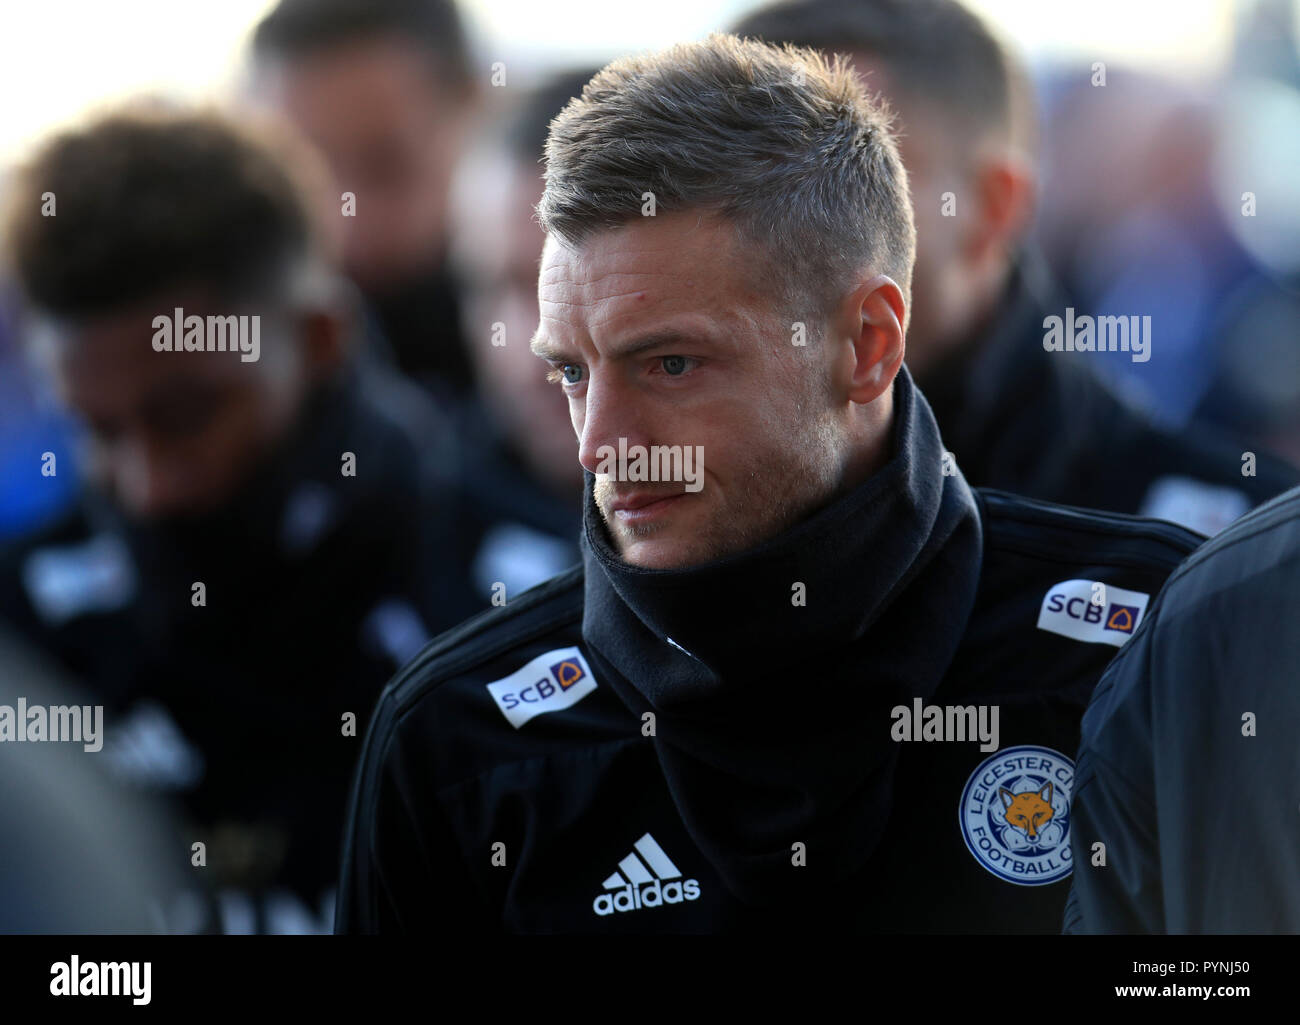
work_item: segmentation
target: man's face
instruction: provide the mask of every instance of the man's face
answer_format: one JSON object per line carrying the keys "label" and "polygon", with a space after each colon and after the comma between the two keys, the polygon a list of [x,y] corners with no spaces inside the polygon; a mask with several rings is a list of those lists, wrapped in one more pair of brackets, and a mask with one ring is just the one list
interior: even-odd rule
{"label": "man's face", "polygon": [[[544,187],[536,166],[523,166],[502,159],[480,183],[482,192],[464,209],[458,237],[470,274],[465,306],[465,334],[470,340],[482,396],[537,475],[559,491],[570,493],[581,487],[582,475],[564,396],[547,378],[545,369],[527,347],[538,324],[538,266],[546,236],[532,215]],[[498,323],[502,329],[499,335],[493,329]]]}
{"label": "man's face", "polygon": [[266,85],[269,96],[326,157],[340,192],[352,192],[356,198],[355,216],[344,217],[344,255],[347,271],[366,291],[383,292],[430,268],[445,237],[449,181],[464,138],[465,114],[462,102],[441,86],[425,58],[401,40],[380,39],[349,44],[287,62],[274,68]]}
{"label": "man's face", "polygon": [[264,315],[261,322],[261,353],[258,362],[243,362],[238,352],[155,352],[152,346],[154,316],[172,316],[174,306],[199,316],[230,314],[233,310],[216,307],[200,293],[180,293],[59,328],[40,349],[40,355],[62,400],[84,423],[88,431],[88,470],[91,481],[102,489],[132,518],[147,521],[200,515],[217,510],[236,493],[263,456],[285,437],[298,413],[307,386],[302,364],[288,340],[268,337],[282,328]]}
{"label": "man's face", "polygon": [[[731,225],[713,216],[686,211],[640,220],[596,234],[574,252],[548,237],[539,278],[540,323],[533,349],[550,363],[568,398],[582,466],[596,474],[595,499],[613,542],[626,562],[648,568],[678,568],[700,564],[754,547],[784,530],[832,497],[843,463],[843,419],[847,412],[833,401],[831,355],[810,336],[801,348],[770,302]],[[607,457],[618,450],[623,438],[631,464],[635,447],[680,446],[702,450],[701,488],[687,491],[687,482],[618,481]]]}
{"label": "man's face", "polygon": [[[895,112],[898,150],[908,174],[917,242],[911,287],[912,305],[907,334],[907,363],[912,372],[921,379],[950,346],[963,340],[971,327],[973,295],[972,274],[963,247],[963,226],[969,223],[978,201],[971,193],[970,175],[956,153],[946,132],[942,115],[921,101],[895,89],[885,69],[861,54],[854,59],[854,68],[863,76],[870,90],[884,94]],[[955,216],[946,216],[944,212],[945,192],[955,197]]]}

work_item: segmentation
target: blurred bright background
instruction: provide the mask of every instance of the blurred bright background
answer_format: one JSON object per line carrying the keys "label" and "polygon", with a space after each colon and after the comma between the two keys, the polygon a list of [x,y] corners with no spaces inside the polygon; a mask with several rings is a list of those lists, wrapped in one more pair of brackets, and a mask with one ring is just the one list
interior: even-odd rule
{"label": "blurred bright background", "polygon": [[[94,105],[150,89],[194,99],[229,90],[237,82],[249,33],[259,18],[274,5],[268,0],[222,0],[218,3],[176,3],[171,0],[127,0],[110,6],[89,0],[50,0],[42,5],[9,5],[3,16],[6,51],[0,65],[0,81],[8,98],[6,116],[0,124],[0,163],[7,162],[51,125],[72,118]],[[1047,61],[1117,61],[1176,76],[1200,75],[1223,70],[1232,57],[1235,26],[1256,7],[1254,0],[1183,0],[1175,5],[1149,0],[977,0],[971,4],[1036,64]],[[528,76],[543,69],[601,60],[629,50],[652,49],[709,32],[757,5],[746,0],[661,0],[652,6],[608,4],[607,0],[574,0],[545,4],[519,0],[466,0],[466,9],[485,65],[500,59]],[[1298,11],[1300,2],[1286,0]]]}

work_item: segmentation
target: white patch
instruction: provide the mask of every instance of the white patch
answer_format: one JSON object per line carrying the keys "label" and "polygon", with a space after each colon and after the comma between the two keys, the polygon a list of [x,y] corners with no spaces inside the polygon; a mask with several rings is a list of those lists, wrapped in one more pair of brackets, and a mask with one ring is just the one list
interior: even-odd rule
{"label": "white patch", "polygon": [[1164,476],[1154,481],[1143,500],[1139,515],[1170,521],[1209,536],[1214,535],[1249,511],[1251,503],[1247,495],[1235,488],[1212,485],[1188,477],[1178,476]]}
{"label": "white patch", "polygon": [[1109,644],[1120,648],[1138,627],[1145,613],[1150,596],[1145,593],[1128,590],[1098,581],[1074,579],[1061,582],[1052,586],[1043,599],[1037,623],[1037,628],[1085,642]]}
{"label": "white patch", "polygon": [[488,691],[509,723],[517,729],[538,715],[569,708],[596,689],[596,682],[588,665],[576,646],[546,652],[533,659],[515,673],[487,685]]}
{"label": "white patch", "polygon": [[167,710],[160,704],[150,699],[139,702],[113,727],[107,730],[103,752],[103,756],[111,771],[128,784],[151,790],[187,791],[201,781],[205,770],[205,759],[202,752],[188,741]]}
{"label": "white patch", "polygon": [[379,650],[400,667],[415,656],[430,638],[423,621],[414,606],[404,599],[393,597],[382,601],[374,607],[363,622],[361,630],[363,637],[371,647]]}
{"label": "white patch", "polygon": [[109,612],[126,606],[136,593],[136,572],[124,544],[114,535],[98,535],[80,544],[37,549],[29,555],[23,566],[23,580],[33,608],[49,626],[56,627],[70,619],[90,612]]}
{"label": "white patch", "polygon": [[513,522],[496,525],[487,531],[475,556],[471,570],[475,584],[480,594],[490,597],[497,582],[505,583],[507,595],[512,597],[537,585],[566,570],[578,560],[572,546],[557,538],[522,524]]}

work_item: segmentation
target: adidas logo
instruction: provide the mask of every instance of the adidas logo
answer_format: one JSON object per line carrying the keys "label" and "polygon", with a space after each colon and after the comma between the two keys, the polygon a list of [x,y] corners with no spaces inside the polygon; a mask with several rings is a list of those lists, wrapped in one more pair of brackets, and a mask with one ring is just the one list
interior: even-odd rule
{"label": "adidas logo", "polygon": [[699,896],[698,880],[682,880],[680,871],[650,834],[646,832],[634,845],[633,852],[618,863],[618,870],[604,880],[603,885],[606,891],[593,900],[593,909],[596,914],[602,916],[694,900]]}

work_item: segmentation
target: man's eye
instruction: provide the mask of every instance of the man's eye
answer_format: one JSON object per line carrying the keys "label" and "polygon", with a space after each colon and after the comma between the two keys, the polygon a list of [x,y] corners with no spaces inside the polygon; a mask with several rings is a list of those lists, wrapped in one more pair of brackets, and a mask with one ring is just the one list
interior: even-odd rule
{"label": "man's eye", "polygon": [[665,372],[671,376],[679,376],[687,371],[690,361],[687,357],[679,356],[667,356],[661,358],[661,363]]}
{"label": "man's eye", "polygon": [[581,380],[582,368],[574,364],[554,364],[546,376],[547,380],[553,383],[563,383],[576,384]]}

